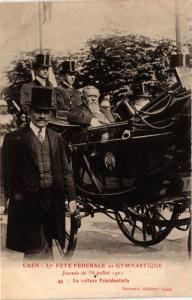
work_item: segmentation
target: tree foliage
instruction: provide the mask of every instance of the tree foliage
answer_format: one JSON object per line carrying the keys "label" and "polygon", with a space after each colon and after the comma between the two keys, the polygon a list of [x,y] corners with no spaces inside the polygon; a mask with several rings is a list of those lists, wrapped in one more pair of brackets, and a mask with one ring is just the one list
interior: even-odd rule
{"label": "tree foliage", "polygon": [[167,76],[166,71],[169,66],[169,59],[172,52],[175,51],[175,47],[169,40],[153,41],[146,37],[143,36],[127,35],[125,36],[112,36],[105,38],[99,37],[88,42],[89,52],[82,65],[81,78],[83,85],[88,84],[96,85],[102,93],[112,93],[124,86],[128,86],[133,95],[143,94],[143,84],[144,82],[148,90],[153,96],[166,86],[166,82]]}

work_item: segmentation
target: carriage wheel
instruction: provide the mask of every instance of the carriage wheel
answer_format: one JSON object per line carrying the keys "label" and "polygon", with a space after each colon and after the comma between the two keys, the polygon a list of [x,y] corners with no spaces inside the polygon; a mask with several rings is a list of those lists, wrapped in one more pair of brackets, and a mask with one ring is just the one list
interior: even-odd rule
{"label": "carriage wheel", "polygon": [[167,237],[167,236],[171,231],[173,229],[174,225],[173,221],[177,220],[179,215],[178,211],[175,209],[174,204],[168,206],[163,203],[138,205],[134,207],[127,208],[122,212],[116,212],[116,218],[118,225],[123,233],[129,240],[137,245],[145,247],[154,245],[160,242]]}
{"label": "carriage wheel", "polygon": [[77,241],[77,235],[78,229],[80,226],[80,221],[78,218],[78,214],[72,215],[68,212],[66,212],[65,215],[65,245],[64,249],[61,248],[58,242],[58,241],[55,240],[57,246],[61,256],[64,257],[68,257],[68,258],[73,256],[76,247]]}
{"label": "carriage wheel", "polygon": [[190,259],[191,257],[191,225],[190,227],[188,237],[188,252]]}

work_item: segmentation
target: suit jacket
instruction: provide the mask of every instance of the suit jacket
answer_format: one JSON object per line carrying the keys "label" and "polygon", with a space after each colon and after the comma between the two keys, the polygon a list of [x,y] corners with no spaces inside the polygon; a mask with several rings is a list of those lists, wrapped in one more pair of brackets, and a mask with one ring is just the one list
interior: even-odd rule
{"label": "suit jacket", "polygon": [[[20,102],[21,108],[24,113],[27,113],[29,111],[29,107],[31,100],[32,89],[33,87],[37,87],[41,88],[43,87],[39,81],[35,79],[34,81],[24,84],[22,86],[20,93]],[[46,87],[49,88],[53,89],[53,90],[54,91],[53,87],[52,83],[48,81],[46,81]],[[54,92],[53,91],[53,100],[54,100]]]}
{"label": "suit jacket", "polygon": [[63,82],[61,82],[57,88],[55,90],[56,103],[57,107],[61,108],[68,111],[77,107],[81,104],[81,97],[80,93],[77,89],[73,88],[70,87]]}
{"label": "suit jacket", "polygon": [[[37,158],[32,146],[31,137],[33,133],[29,126],[26,126],[6,135],[4,141],[2,151],[2,161],[4,185],[5,193],[9,200],[7,234],[7,248],[19,251],[24,252],[33,248],[40,248],[41,244],[41,216],[39,208],[39,204],[37,200],[40,187],[40,175],[37,163]],[[54,194],[52,212],[52,227],[51,237],[57,239],[60,243],[61,247],[64,247],[65,237],[64,217],[65,205],[65,196],[69,201],[76,198],[75,191],[71,172],[69,168],[62,137],[47,127],[47,134],[50,146],[52,171],[54,184]]]}
{"label": "suit jacket", "polygon": [[[78,107],[79,108],[74,109],[69,113],[68,118],[69,122],[72,124],[76,124],[85,125],[89,126],[91,122],[91,119],[95,117],[94,115],[88,108],[85,104],[83,104]],[[111,113],[107,110],[101,107],[100,110],[105,116],[109,121],[110,123],[115,122],[115,121]]]}

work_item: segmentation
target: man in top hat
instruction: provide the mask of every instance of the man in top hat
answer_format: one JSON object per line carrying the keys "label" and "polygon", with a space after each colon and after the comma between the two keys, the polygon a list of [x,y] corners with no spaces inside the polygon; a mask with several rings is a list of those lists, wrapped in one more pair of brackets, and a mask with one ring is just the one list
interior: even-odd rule
{"label": "man in top hat", "polygon": [[52,106],[52,90],[44,88],[32,88],[32,96],[30,106],[30,123],[5,136],[2,152],[3,161],[2,161],[5,196],[9,199],[8,212],[7,238],[6,247],[13,250],[24,252],[26,257],[47,258],[52,254],[52,238],[57,239],[63,249],[64,248],[65,234],[64,218],[65,204],[65,195],[67,196],[70,213],[74,213],[76,209],[76,196],[71,172],[69,168],[62,137],[47,127]]}
{"label": "man in top hat", "polygon": [[61,66],[61,70],[60,75],[62,79],[55,91],[56,95],[56,103],[57,107],[61,108],[68,111],[80,105],[81,103],[81,96],[79,91],[73,87],[76,78],[75,61],[69,60],[71,61],[64,61]]}
{"label": "man in top hat", "polygon": [[33,87],[45,88],[49,88],[53,89],[53,85],[52,84],[48,79],[48,70],[51,65],[50,58],[49,54],[41,54],[41,53],[36,55],[35,61],[33,65],[34,73],[35,75],[35,79],[29,83],[23,84],[21,90],[20,95],[20,99],[21,111],[26,114],[30,111],[29,110],[31,99],[31,92]]}

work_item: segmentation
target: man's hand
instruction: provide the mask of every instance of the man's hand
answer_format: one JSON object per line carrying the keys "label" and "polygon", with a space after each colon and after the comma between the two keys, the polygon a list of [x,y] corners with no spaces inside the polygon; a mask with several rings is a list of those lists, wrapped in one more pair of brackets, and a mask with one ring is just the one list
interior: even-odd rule
{"label": "man's hand", "polygon": [[73,201],[70,201],[68,205],[69,207],[69,211],[72,215],[73,214],[77,211],[76,210],[77,205],[76,200],[71,200]]}
{"label": "man's hand", "polygon": [[92,118],[91,121],[90,125],[92,126],[90,127],[95,127],[103,125],[102,124],[100,121],[95,118]]}

